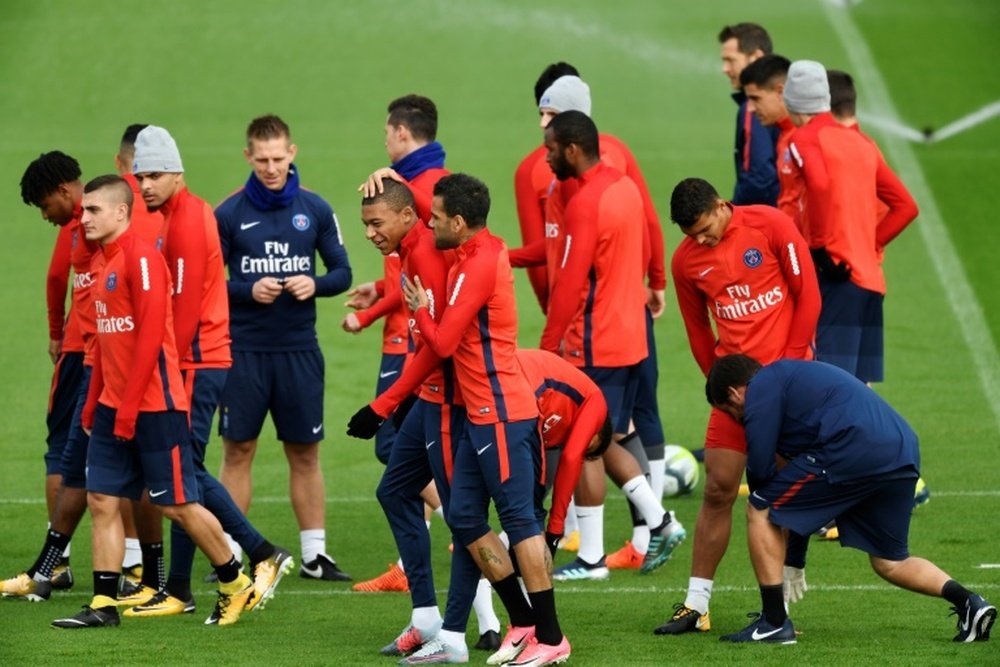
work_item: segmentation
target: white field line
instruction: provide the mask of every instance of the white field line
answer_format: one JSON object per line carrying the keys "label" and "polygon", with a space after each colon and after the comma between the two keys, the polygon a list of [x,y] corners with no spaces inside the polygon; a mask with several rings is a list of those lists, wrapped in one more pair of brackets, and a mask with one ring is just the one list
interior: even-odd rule
{"label": "white field line", "polygon": [[[1000,497],[1000,490],[992,490],[940,491],[932,488],[931,499],[946,498],[959,498],[980,497],[991,498]],[[326,498],[326,504],[330,505],[343,504],[357,504],[376,503],[374,492],[371,496],[356,496],[330,497]],[[45,499],[41,497],[33,498],[6,498],[0,497],[0,505],[41,505],[45,503]],[[260,498],[253,498],[251,509],[253,504],[281,504],[290,503],[290,499],[286,497],[265,496]]]}
{"label": "white field line", "polygon": [[[910,145],[899,136],[885,135],[883,147],[900,178],[908,187],[920,206],[920,216],[914,225],[921,235],[971,356],[987,403],[993,414],[996,428],[1000,433],[1000,356],[985,321],[981,307],[976,298],[952,243],[932,192]],[[851,61],[856,76],[865,92],[864,103],[879,116],[892,119],[899,118],[884,81],[863,37],[853,22],[849,12],[828,2],[820,2]]]}
{"label": "white field line", "polygon": [[915,142],[926,143],[936,143],[971,129],[988,121],[1000,114],[1000,100],[991,103],[938,129],[923,131],[906,125],[893,119],[862,112],[858,114],[861,121],[867,126],[873,126],[883,131]]}

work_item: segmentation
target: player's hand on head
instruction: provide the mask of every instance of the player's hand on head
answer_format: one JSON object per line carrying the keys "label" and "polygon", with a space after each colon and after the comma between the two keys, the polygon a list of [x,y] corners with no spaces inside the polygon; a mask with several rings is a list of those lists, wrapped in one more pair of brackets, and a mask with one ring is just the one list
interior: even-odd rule
{"label": "player's hand on head", "polygon": [[374,282],[367,282],[353,288],[347,292],[348,299],[344,305],[357,310],[369,308],[377,302],[379,298]]}
{"label": "player's hand on head", "polygon": [[315,281],[312,277],[305,275],[288,276],[284,280],[284,290],[288,292],[296,299],[302,301],[311,298],[316,294]]}
{"label": "player's hand on head", "polygon": [[361,439],[372,439],[386,419],[377,413],[370,405],[365,405],[352,416],[348,423],[347,434],[350,436]]}
{"label": "player's hand on head", "polygon": [[277,278],[270,276],[266,276],[254,282],[251,292],[253,299],[259,303],[268,304],[273,303],[277,297],[281,294],[283,287]]}
{"label": "player's hand on head", "polygon": [[405,179],[394,170],[388,167],[378,169],[374,172],[359,186],[358,191],[362,193],[364,197],[372,197],[383,192],[384,189],[382,183],[383,179],[389,178],[405,184]]}

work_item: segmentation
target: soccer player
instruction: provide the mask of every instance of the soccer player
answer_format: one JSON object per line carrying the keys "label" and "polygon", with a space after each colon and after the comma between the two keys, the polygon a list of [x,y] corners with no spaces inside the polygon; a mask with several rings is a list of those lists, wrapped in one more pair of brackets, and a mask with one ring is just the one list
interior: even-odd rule
{"label": "soccer player", "polygon": [[[411,377],[422,379],[445,359],[453,361],[456,383],[467,405],[464,432],[454,446],[450,505],[445,515],[454,534],[492,584],[509,613],[511,625],[498,651],[488,659],[488,664],[533,665],[564,661],[571,649],[559,626],[549,572],[549,553],[534,508],[535,470],[539,470],[541,453],[537,433],[537,407],[531,389],[518,368],[514,352],[517,332],[512,273],[503,242],[485,228],[490,202],[487,186],[470,176],[455,173],[442,179],[435,185],[431,224],[438,249],[456,249],[457,257],[448,274],[447,297],[440,323],[435,322],[419,275],[404,285],[404,295],[415,314],[415,324],[424,344],[399,382]],[[436,637],[413,656],[412,663],[462,661],[464,625],[451,626],[447,621]],[[366,433],[398,404],[381,397],[351,418],[350,431]],[[502,526],[517,557],[529,599],[524,597],[505,546],[488,525],[488,504],[492,498]],[[466,556],[456,547],[454,559]]]}
{"label": "soccer player", "polygon": [[[191,193],[186,186],[182,161],[174,140],[165,129],[149,125],[137,134],[132,168],[147,208],[163,214],[162,250],[170,268],[173,288],[172,303],[174,330],[184,387],[190,407],[190,426],[197,497],[250,557],[256,591],[247,608],[255,609],[267,601],[283,574],[292,566],[289,552],[271,544],[255,529],[221,483],[205,470],[204,459],[214,415],[231,361],[229,339],[229,319],[223,262],[216,221],[208,204]],[[125,616],[162,616],[193,612],[195,606],[190,583],[196,543],[176,521],[172,525],[170,570],[165,584],[128,609]],[[147,580],[144,566],[144,586]]]}
{"label": "soccer player", "polygon": [[[640,363],[638,381],[632,415],[635,429],[621,442],[638,462],[656,496],[662,498],[665,440],[657,402],[658,373],[653,321],[663,313],[666,282],[662,228],[642,173],[632,153],[622,141],[610,134],[599,133],[599,149],[602,162],[619,170],[636,183],[642,198],[648,244],[644,244],[645,274],[647,278],[646,330],[648,354]],[[544,214],[545,237],[511,253],[512,265],[519,266],[547,265],[546,273],[551,284],[556,278],[563,249],[562,218],[566,203],[579,186],[575,179],[557,180],[545,162],[549,175],[549,185],[543,196],[539,196],[537,206]],[[581,496],[586,502],[573,510],[582,516],[586,529],[577,534],[577,541],[584,550],[584,561],[594,563],[604,557],[603,524],[604,481],[599,466],[589,466]],[[540,124],[543,129],[560,113],[576,110],[590,115],[591,107],[590,89],[579,77],[568,75],[559,78],[543,91],[539,103]],[[633,536],[622,548],[606,557],[607,568],[641,568],[651,536],[649,526],[630,500],[633,519]],[[574,572],[589,579],[605,571],[576,566]],[[523,187],[517,190],[519,209],[536,207],[521,202],[522,198],[532,196]]]}
{"label": "soccer player", "polygon": [[[957,642],[987,641],[998,610],[976,593],[969,591],[930,561],[910,555],[908,547],[909,522],[920,459],[917,436],[906,421],[876,393],[847,372],[828,364],[780,361],[764,366],[744,355],[728,355],[717,360],[709,373],[706,391],[710,404],[746,426],[747,478],[752,490],[747,507],[748,545],[762,600],[762,613],[742,631],[721,637],[723,641],[746,642],[796,643],[796,634],[782,598],[783,528],[807,535],[834,518],[839,528],[841,544],[865,551],[875,573],[900,588],[947,600],[958,617]],[[787,461],[780,471],[776,459]]]}
{"label": "soccer player", "polygon": [[[618,443],[627,435],[638,385],[640,362],[648,356],[648,339],[631,337],[622,341],[620,330],[646,331],[648,295],[642,284],[647,263],[644,253],[649,237],[643,198],[635,182],[600,159],[598,128],[586,114],[576,110],[559,113],[549,122],[544,134],[549,164],[568,198],[561,220],[559,261],[553,280],[547,319],[540,348],[561,354],[591,377],[604,392]],[[580,498],[577,511],[581,524],[581,546],[577,559],[553,572],[555,579],[603,578],[607,576],[603,546],[602,496],[599,491],[596,504]],[[679,522],[672,522],[668,512],[649,528],[651,536],[642,566],[648,571],[663,564],[686,534]],[[596,510],[587,515],[585,508]]]}
{"label": "soccer player", "polygon": [[[554,177],[546,160],[547,149],[543,143],[522,159],[514,174],[514,186],[518,219],[521,232],[522,246],[526,247],[545,242],[545,228],[546,202],[554,183]],[[534,87],[535,108],[541,113],[539,107],[542,96],[559,79],[565,76],[579,77],[579,71],[572,65],[564,61],[548,65],[536,81]],[[546,267],[539,264],[526,267],[526,271],[533,290],[544,314],[547,308],[549,286]],[[589,89],[585,97],[580,95],[574,108],[590,111]],[[548,119],[542,114],[544,126]]]}
{"label": "soccer player", "polygon": [[118,509],[121,497],[137,498],[146,486],[152,503],[160,506],[165,516],[181,524],[213,564],[219,579],[219,600],[206,624],[234,624],[254,591],[253,581],[241,571],[216,518],[193,499],[197,494],[187,419],[188,400],[183,387],[173,329],[170,273],[158,249],[138,238],[128,225],[133,195],[128,183],[115,174],[91,180],[84,188],[82,224],[87,239],[102,246],[93,263],[98,279],[92,290],[98,340],[92,377],[82,421],[91,434],[87,463],[88,504],[93,518],[94,599],[77,615],[52,621],[54,627],[70,629],[119,625],[120,620],[115,604],[125,543]]}
{"label": "soccer player", "polygon": [[[287,124],[278,116],[266,115],[252,120],[247,129],[244,156],[253,169],[243,188],[223,202],[216,210],[222,258],[229,268],[227,315],[232,327],[233,364],[222,390],[220,408],[224,453],[221,480],[244,513],[249,509],[252,492],[252,464],[264,418],[270,412],[288,461],[291,502],[299,525],[302,560],[299,573],[304,578],[343,582],[351,579],[326,552],[325,487],[319,460],[319,444],[323,437],[324,360],[316,337],[316,298],[335,296],[350,287],[352,275],[336,216],[324,199],[300,186],[299,174],[293,162],[297,152]],[[315,266],[317,252],[327,270],[320,276]]]}
{"label": "soccer player", "polygon": [[[806,211],[809,221],[809,243],[819,274],[822,308],[816,335],[816,358],[841,367],[868,383],[883,380],[883,303],[887,285],[881,265],[884,249],[919,213],[913,198],[885,162],[874,143],[858,131],[838,124],[831,114],[829,85],[825,68],[816,61],[798,61],[791,64],[784,91],[785,103],[798,130],[791,141],[792,152],[805,182]],[[881,205],[889,206],[883,216]]]}
{"label": "soccer player", "polygon": [[776,206],[794,220],[802,233],[806,237],[805,220],[803,212],[804,186],[801,175],[795,164],[790,149],[791,137],[796,129],[785,106],[783,94],[788,69],[791,63],[787,58],[776,54],[768,54],[753,61],[740,72],[740,81],[746,100],[747,108],[764,127],[777,127],[780,131],[776,144],[777,174],[779,189]]}
{"label": "soccer player", "polygon": [[732,202],[737,205],[764,204],[775,206],[779,192],[779,186],[775,163],[775,145],[778,135],[777,127],[765,128],[757,118],[747,107],[747,99],[741,87],[740,76],[743,69],[757,59],[773,52],[772,41],[766,30],[758,24],[746,22],[725,26],[718,35],[723,74],[728,78],[732,87],[732,98],[738,106],[734,155],[737,176]]}
{"label": "soccer player", "polygon": [[[74,584],[69,562],[69,542],[76,525],[86,508],[86,494],[83,486],[67,488],[63,481],[62,460],[73,431],[73,414],[87,371],[84,362],[84,330],[92,334],[93,327],[80,322],[91,314],[89,291],[91,282],[90,261],[96,245],[85,240],[80,221],[83,186],[80,167],[75,159],[58,150],[41,155],[28,165],[20,182],[22,199],[26,204],[38,207],[43,218],[59,228],[47,276],[46,297],[49,325],[49,355],[55,365],[46,420],[48,431],[46,452],[44,456],[46,468],[46,501],[49,517],[49,526],[44,544],[34,564],[25,571],[0,583],[0,591],[6,597],[22,597],[34,601],[49,599],[52,588],[67,589]],[[72,268],[73,273],[71,304],[67,317],[65,303]]]}
{"label": "soccer player", "polygon": [[[671,217],[686,235],[671,259],[674,285],[693,356],[701,371],[707,375],[716,357],[734,353],[747,354],[766,363],[782,358],[809,359],[820,307],[820,296],[807,244],[789,217],[771,206],[735,206],[721,199],[714,187],[702,179],[688,177],[674,188],[671,198]],[[711,410],[705,438],[706,484],[695,532],[691,572],[685,602],[675,605],[673,617],[655,630],[656,634],[678,634],[696,630],[705,632],[710,629],[709,605],[715,573],[728,545],[732,522],[732,510],[746,461],[746,445],[742,426],[722,410]]]}

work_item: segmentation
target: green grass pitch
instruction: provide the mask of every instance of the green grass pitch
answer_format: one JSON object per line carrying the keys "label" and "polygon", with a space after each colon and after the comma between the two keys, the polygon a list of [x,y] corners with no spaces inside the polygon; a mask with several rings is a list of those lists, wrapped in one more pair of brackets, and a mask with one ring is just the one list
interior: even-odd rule
{"label": "green grass pitch", "polygon": [[[279,112],[292,126],[303,184],[326,196],[339,214],[357,282],[377,277],[382,262],[363,238],[356,185],[385,160],[382,131],[386,103],[398,95],[417,91],[438,102],[449,168],[485,179],[494,194],[491,227],[517,245],[512,176],[518,160],[541,141],[530,89],[543,66],[560,58],[575,63],[591,86],[597,127],[626,139],[639,159],[664,224],[669,253],[680,239],[667,214],[669,192],[681,177],[704,176],[726,193],[732,185],[733,106],[720,70],[715,35],[723,24],[751,19],[769,28],[779,52],[793,59],[810,58],[857,74],[862,112],[906,126],[940,128],[996,100],[1000,6],[991,0],[762,1],[758,2],[421,0],[405,3],[191,1],[153,4],[12,0],[0,12],[0,209],[4,235],[0,243],[0,461],[0,576],[10,576],[31,564],[44,534],[43,473],[44,409],[51,369],[46,353],[44,276],[55,231],[19,199],[17,183],[26,164],[43,151],[59,149],[79,158],[86,178],[111,171],[120,133],[129,122],[167,126],[180,146],[191,191],[216,204],[245,180],[249,168],[240,156],[245,125],[255,114]],[[922,439],[923,467],[934,496],[913,519],[910,546],[989,598],[1000,599],[1000,570],[979,567],[1000,561],[996,543],[1000,497],[997,469],[1000,377],[994,341],[1000,339],[999,238],[1000,120],[993,118],[939,143],[914,144],[871,129],[914,192],[925,215],[888,249],[886,319],[887,381],[877,388],[912,422]],[[797,647],[723,646],[717,635],[739,629],[759,603],[745,548],[745,524],[738,504],[730,549],[717,574],[711,634],[665,638],[650,633],[683,597],[690,566],[690,542],[668,565],[650,576],[616,572],[608,582],[556,586],[561,622],[573,645],[571,664],[879,664],[890,665],[1000,664],[997,644],[952,645],[954,626],[945,602],[896,591],[872,574],[862,553],[814,542],[808,566],[809,594],[791,610],[801,637]],[[267,609],[228,628],[202,626],[215,598],[209,585],[196,583],[196,615],[125,623],[117,630],[65,633],[48,628],[49,620],[72,613],[90,599],[90,522],[85,518],[72,545],[77,588],[42,604],[0,600],[0,664],[147,664],[390,665],[376,650],[394,637],[410,617],[408,596],[353,594],[345,587],[287,577]],[[390,534],[373,494],[381,469],[367,443],[345,438],[342,424],[372,394],[378,351],[376,332],[352,337],[340,331],[341,297],[320,304],[319,335],[327,362],[326,440],[322,453],[327,485],[329,550],[357,580],[373,577],[395,558]],[[663,417],[669,441],[699,447],[706,413],[700,379],[670,295],[667,314],[657,325]],[[297,528],[287,498],[287,468],[268,426],[257,457],[252,519],[267,536],[298,554]],[[523,345],[536,345],[543,322],[523,276],[518,278]],[[619,493],[607,502],[606,549],[613,551],[628,537],[627,511]],[[432,527],[440,604],[444,601],[448,562],[446,529],[438,521]],[[701,489],[670,504],[691,528]],[[210,447],[210,469],[218,466],[219,446]],[[195,579],[209,568],[200,558]]]}

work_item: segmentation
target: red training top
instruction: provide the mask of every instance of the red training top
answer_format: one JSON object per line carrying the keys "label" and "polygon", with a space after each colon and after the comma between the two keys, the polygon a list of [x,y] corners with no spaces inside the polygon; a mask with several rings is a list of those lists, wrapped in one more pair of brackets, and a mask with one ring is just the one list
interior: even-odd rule
{"label": "red training top", "polygon": [[[747,355],[765,365],[780,358],[809,359],[821,305],[816,273],[806,242],[789,217],[772,207],[760,205],[731,206],[732,217],[717,246],[699,245],[695,239],[686,236],[673,255],[672,270],[677,297],[694,358],[706,376],[716,356],[739,353]],[[711,327],[710,315],[718,330],[718,341]]]}

